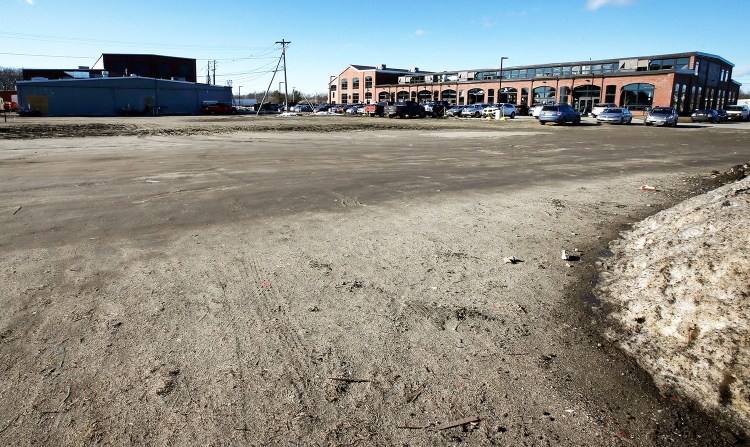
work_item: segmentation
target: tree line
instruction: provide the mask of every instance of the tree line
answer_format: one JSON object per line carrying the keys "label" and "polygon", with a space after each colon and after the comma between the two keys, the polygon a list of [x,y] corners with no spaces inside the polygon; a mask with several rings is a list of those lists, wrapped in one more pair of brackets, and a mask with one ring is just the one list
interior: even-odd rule
{"label": "tree line", "polygon": [[0,90],[16,90],[16,81],[22,79],[22,71],[21,69],[5,67],[0,67]]}

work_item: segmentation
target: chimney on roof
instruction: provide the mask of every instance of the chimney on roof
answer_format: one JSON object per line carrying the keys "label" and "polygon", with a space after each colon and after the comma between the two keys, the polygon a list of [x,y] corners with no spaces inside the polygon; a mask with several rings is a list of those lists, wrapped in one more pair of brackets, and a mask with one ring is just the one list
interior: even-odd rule
{"label": "chimney on roof", "polygon": [[376,67],[380,70],[384,70],[386,69],[386,65],[385,64],[381,64]]}
{"label": "chimney on roof", "polygon": [[418,72],[419,70],[419,68],[417,67],[413,67],[411,70],[411,72]]}

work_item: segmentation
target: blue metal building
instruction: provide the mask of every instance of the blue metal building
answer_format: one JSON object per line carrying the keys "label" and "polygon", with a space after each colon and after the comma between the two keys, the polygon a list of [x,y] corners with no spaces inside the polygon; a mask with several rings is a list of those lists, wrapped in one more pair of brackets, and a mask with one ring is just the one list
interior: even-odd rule
{"label": "blue metal building", "polygon": [[132,76],[130,77],[18,81],[17,85],[19,109],[38,111],[42,116],[113,116],[125,114],[176,115],[191,115],[201,113],[201,106],[206,101],[232,103],[232,87],[218,86],[179,81]]}

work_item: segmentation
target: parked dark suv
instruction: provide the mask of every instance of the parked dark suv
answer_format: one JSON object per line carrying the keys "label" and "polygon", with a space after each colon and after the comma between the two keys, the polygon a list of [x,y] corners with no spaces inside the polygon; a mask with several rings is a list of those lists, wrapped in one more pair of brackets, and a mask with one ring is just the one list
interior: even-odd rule
{"label": "parked dark suv", "polygon": [[560,104],[546,105],[542,107],[542,109],[539,115],[539,121],[543,126],[547,122],[554,122],[559,124],[563,124],[566,122],[570,122],[577,125],[581,123],[581,117],[580,113],[567,103],[562,103]]}
{"label": "parked dark suv", "polygon": [[691,120],[693,123],[698,122],[705,122],[718,123],[721,119],[718,114],[716,110],[710,109],[696,109],[691,115]]}

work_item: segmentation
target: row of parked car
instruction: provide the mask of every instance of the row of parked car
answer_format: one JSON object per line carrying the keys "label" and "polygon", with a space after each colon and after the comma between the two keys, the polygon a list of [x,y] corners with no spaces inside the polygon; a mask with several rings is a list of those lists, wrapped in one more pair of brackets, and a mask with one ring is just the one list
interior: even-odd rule
{"label": "row of parked car", "polygon": [[[384,102],[374,104],[322,105],[315,107],[308,105],[297,105],[290,108],[291,112],[311,112],[337,114],[397,117],[440,117],[444,116],[485,118],[489,116],[514,118],[523,111],[513,103],[456,105],[452,106],[446,101],[434,101],[419,103],[410,101]],[[561,104],[544,104],[536,105],[528,109],[528,115],[533,116],[543,125],[549,122],[561,124],[568,123],[577,124],[581,123],[581,113],[565,102]],[[717,123],[733,120],[748,120],[750,113],[747,105],[732,105],[723,110],[695,110],[691,116],[692,122],[708,122]],[[591,113],[599,123],[622,124],[632,124],[633,116],[629,109],[611,104],[601,103],[594,106]],[[654,107],[644,118],[644,125],[677,126],[679,116],[674,107]]]}

